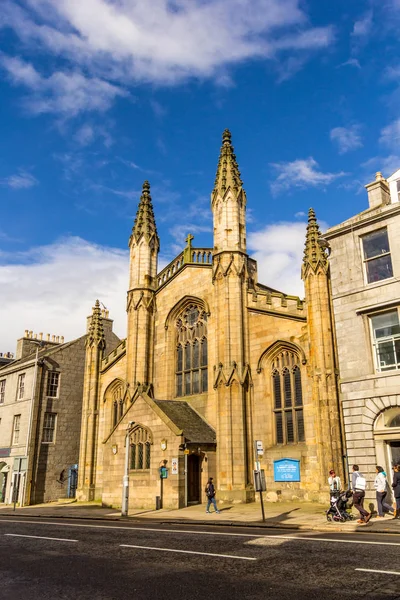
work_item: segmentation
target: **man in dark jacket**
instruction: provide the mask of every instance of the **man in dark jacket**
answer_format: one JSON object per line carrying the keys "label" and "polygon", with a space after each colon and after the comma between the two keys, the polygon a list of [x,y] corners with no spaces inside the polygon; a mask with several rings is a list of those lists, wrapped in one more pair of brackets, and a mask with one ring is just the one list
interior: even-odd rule
{"label": "man in dark jacket", "polygon": [[393,484],[392,482],[393,493],[396,501],[396,505],[395,518],[400,519],[400,464],[398,464],[394,466]]}

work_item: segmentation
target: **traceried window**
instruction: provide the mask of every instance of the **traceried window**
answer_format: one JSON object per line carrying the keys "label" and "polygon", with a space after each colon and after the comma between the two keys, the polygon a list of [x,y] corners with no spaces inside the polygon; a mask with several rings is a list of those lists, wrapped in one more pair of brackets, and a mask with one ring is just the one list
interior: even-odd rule
{"label": "traceried window", "polygon": [[278,356],[274,360],[272,364],[272,386],[274,405],[275,426],[276,444],[285,444],[305,442],[304,421],[300,362],[299,359],[295,354],[288,351],[284,351]]}
{"label": "traceried window", "polygon": [[0,404],[3,404],[5,400],[5,396],[6,380],[4,379],[0,381]]}
{"label": "traceried window", "polygon": [[58,390],[60,373],[58,372],[50,372],[52,371],[48,372],[47,385],[47,390],[46,394],[48,397],[52,397],[56,398],[58,395]]}
{"label": "traceried window", "polygon": [[130,470],[146,470],[150,469],[151,455],[151,439],[149,431],[142,427],[138,427],[133,430],[130,436],[130,446],[131,450],[130,455]]}
{"label": "traceried window", "polygon": [[376,369],[381,372],[391,370],[400,369],[400,327],[398,311],[399,310],[395,309],[390,311],[379,313],[370,317],[372,330],[373,344],[375,352],[376,362]]}
{"label": "traceried window", "polygon": [[202,393],[208,391],[208,359],[207,336],[207,313],[195,303],[188,305],[181,314],[176,323],[177,333],[176,368],[176,396],[187,396]]}
{"label": "traceried window", "polygon": [[25,387],[25,373],[18,375],[17,392],[17,400],[21,399],[24,397]]}
{"label": "traceried window", "polygon": [[57,417],[56,413],[49,412],[45,412],[44,416],[43,429],[42,443],[50,443],[54,442],[55,431],[56,423],[56,417]]}
{"label": "traceried window", "polygon": [[388,278],[393,277],[393,272],[387,229],[384,228],[366,235],[361,238],[363,247],[364,262],[367,281],[369,283],[373,283]]}

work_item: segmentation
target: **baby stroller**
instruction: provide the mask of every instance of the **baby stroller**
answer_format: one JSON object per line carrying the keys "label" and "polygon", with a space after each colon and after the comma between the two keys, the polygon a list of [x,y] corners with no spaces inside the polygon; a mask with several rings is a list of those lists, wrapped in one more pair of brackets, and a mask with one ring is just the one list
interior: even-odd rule
{"label": "baby stroller", "polygon": [[349,512],[348,508],[348,502],[352,496],[352,492],[348,490],[349,491],[335,492],[331,492],[330,508],[326,512],[327,521],[344,522],[348,520],[353,520],[353,515]]}

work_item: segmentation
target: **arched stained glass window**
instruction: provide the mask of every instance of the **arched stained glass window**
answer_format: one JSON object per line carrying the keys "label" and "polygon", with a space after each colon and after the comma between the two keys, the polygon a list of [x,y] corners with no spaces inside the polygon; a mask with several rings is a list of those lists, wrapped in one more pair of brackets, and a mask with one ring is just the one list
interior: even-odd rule
{"label": "arched stained glass window", "polygon": [[275,358],[272,365],[272,387],[274,403],[275,435],[277,444],[286,444],[304,442],[305,438],[301,373],[298,356],[293,353],[285,351]]}
{"label": "arched stained glass window", "polygon": [[207,339],[207,316],[203,308],[193,303],[186,307],[179,316],[176,323],[177,339],[176,362],[176,394],[178,397],[202,393],[208,391],[208,362]]}

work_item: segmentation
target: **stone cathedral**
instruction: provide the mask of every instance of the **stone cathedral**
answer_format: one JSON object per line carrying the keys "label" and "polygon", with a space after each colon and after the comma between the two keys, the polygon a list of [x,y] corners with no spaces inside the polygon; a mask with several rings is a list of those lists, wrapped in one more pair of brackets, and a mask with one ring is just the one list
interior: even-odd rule
{"label": "stone cathedral", "polygon": [[[258,281],[256,261],[249,257],[246,247],[246,195],[228,129],[224,131],[211,202],[213,221],[213,248],[195,248],[190,234],[185,249],[159,273],[157,263],[160,246],[149,183],[145,181],[130,239],[129,288],[127,294],[127,336],[115,347],[107,349],[104,332],[109,323],[97,302],[88,323],[78,490],[79,500],[98,500],[109,506],[121,506],[125,466],[129,474],[130,507],[155,508],[156,497],[162,495],[163,507],[177,508],[205,501],[204,487],[209,476],[214,477],[219,503],[252,502],[256,497],[253,482],[256,440],[263,450],[258,457],[265,472],[269,499],[326,499],[328,470],[334,468],[343,478],[343,465],[336,354],[331,312],[329,263],[319,239],[320,233],[314,210],[309,210],[302,274],[305,286],[305,300],[276,290]],[[277,479],[275,466],[283,459],[290,459],[300,466],[298,476],[289,481]],[[167,475],[162,481],[160,466]]]}

